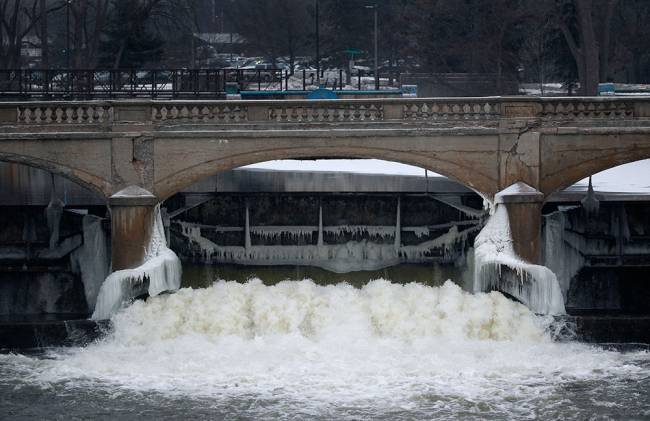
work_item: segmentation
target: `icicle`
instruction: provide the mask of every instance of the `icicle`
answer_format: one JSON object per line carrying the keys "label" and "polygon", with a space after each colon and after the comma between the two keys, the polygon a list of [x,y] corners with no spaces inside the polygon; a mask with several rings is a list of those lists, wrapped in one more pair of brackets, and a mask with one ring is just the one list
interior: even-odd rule
{"label": "icicle", "polygon": [[249,209],[248,202],[246,202],[245,213],[245,248],[247,251],[250,250],[251,246],[250,223],[249,222]]}
{"label": "icicle", "polygon": [[74,251],[71,256],[73,264],[79,270],[83,284],[87,303],[90,310],[94,310],[100,288],[110,271],[110,254],[107,245],[108,241],[102,227],[102,219],[93,215],[84,215],[82,222],[83,230],[83,246]]}
{"label": "icicle", "polygon": [[395,235],[394,244],[395,250],[399,251],[400,250],[401,242],[401,197],[398,196],[397,204],[396,217]]}
{"label": "icicle", "polygon": [[319,215],[318,236],[318,240],[317,244],[319,247],[324,245],[323,230],[323,221],[322,208],[322,204],[319,204]]}
{"label": "icicle", "polygon": [[60,231],[60,223],[64,207],[64,203],[59,199],[53,196],[45,210],[48,228],[50,234],[49,241],[49,248],[54,249],[57,245],[59,241]]}
{"label": "icicle", "polygon": [[590,175],[589,180],[588,191],[586,196],[581,202],[582,205],[586,212],[588,216],[592,216],[597,214],[599,209],[599,201],[595,194],[592,183],[592,178]]}
{"label": "icicle", "polygon": [[545,221],[543,232],[544,246],[544,265],[555,273],[563,295],[566,299],[571,280],[584,265],[584,257],[581,251],[586,249],[585,241],[584,237],[567,228],[567,224],[569,224],[567,211],[557,211],[543,217]]}
{"label": "icicle", "polygon": [[423,226],[421,227],[411,227],[414,234],[417,238],[427,237],[430,235],[430,231],[428,227]]}
{"label": "icicle", "polygon": [[49,247],[51,250],[55,248],[59,242],[60,224],[64,206],[64,204],[56,195],[56,190],[54,176],[55,175],[51,174],[51,196],[50,201],[45,211],[49,233],[50,233],[49,242]]}
{"label": "icicle", "polygon": [[312,235],[316,227],[308,226],[251,226],[249,229],[251,235],[262,237],[264,240],[276,242],[280,241],[283,235],[289,237],[294,241],[298,241],[305,238],[311,241]]}
{"label": "icicle", "polygon": [[344,225],[338,226],[328,226],[323,228],[324,232],[328,232],[337,236],[348,235],[361,235],[366,234],[372,239],[391,237],[395,236],[395,226],[378,226],[356,225],[354,226]]}

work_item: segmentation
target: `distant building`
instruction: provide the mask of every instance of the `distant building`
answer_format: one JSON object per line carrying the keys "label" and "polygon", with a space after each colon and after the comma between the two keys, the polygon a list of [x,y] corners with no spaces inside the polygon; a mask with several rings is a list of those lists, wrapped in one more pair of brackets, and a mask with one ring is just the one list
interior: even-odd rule
{"label": "distant building", "polygon": [[42,53],[41,42],[40,38],[35,35],[28,35],[23,38],[21,44],[21,59],[23,66],[30,67],[36,67],[40,65],[42,60]]}
{"label": "distant building", "polygon": [[209,45],[215,50],[217,54],[229,53],[238,54],[242,53],[245,46],[247,44],[246,39],[239,34],[235,33],[194,33],[194,36],[198,45]]}

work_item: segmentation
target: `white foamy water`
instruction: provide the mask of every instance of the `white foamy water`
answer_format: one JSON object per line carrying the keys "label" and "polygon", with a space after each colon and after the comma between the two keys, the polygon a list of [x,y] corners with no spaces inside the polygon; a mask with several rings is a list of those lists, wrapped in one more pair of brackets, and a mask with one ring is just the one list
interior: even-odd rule
{"label": "white foamy water", "polygon": [[255,279],[247,283],[219,282],[207,289],[186,289],[136,302],[113,317],[114,334],[86,348],[52,352],[50,360],[0,354],[0,365],[11,365],[15,376],[42,387],[82,388],[88,390],[107,388],[113,393],[127,391],[221,402],[229,409],[236,402],[244,402],[255,410],[232,409],[231,415],[268,416],[271,406],[277,414],[288,414],[299,409],[303,415],[383,414],[388,418],[412,415],[435,417],[451,415],[537,417],[544,405],[565,411],[574,404],[562,396],[574,385],[648,378],[646,353],[621,354],[574,343],[553,343],[544,329],[544,322],[520,304],[508,300],[497,292],[471,295],[449,281],[443,287],[429,287],[418,284],[397,285],[379,279],[358,290],[346,284],[319,286],[310,281],[286,281],[270,287]]}

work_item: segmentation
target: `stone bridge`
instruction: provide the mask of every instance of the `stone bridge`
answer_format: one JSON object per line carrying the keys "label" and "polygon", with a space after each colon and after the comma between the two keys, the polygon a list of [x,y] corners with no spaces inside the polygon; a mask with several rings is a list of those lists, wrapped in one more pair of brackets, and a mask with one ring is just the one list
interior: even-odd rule
{"label": "stone bridge", "polygon": [[[301,101],[116,101],[0,103],[0,160],[22,163],[60,174],[100,193],[112,210],[113,270],[134,267],[142,262],[144,246],[148,244],[153,206],[200,179],[220,171],[267,160],[295,158],[375,158],[419,166],[460,181],[490,201],[502,202],[508,209],[516,252],[531,263],[539,261],[539,241],[542,204],[552,193],[598,171],[636,160],[650,158],[650,99],[613,97],[583,98],[485,97],[481,98],[381,99]],[[518,182],[517,188],[513,194],[496,194]]]}

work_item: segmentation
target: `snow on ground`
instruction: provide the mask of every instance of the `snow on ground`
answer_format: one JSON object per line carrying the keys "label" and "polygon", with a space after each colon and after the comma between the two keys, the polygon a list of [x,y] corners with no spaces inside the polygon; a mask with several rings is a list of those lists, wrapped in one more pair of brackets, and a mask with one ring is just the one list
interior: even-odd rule
{"label": "snow on ground", "polygon": [[[331,160],[291,160],[269,161],[251,165],[243,168],[252,168],[294,171],[322,171],[345,172],[373,174],[387,174],[424,176],[424,169],[394,162],[372,159],[351,160],[347,159],[333,159]],[[650,158],[619,166],[593,175],[592,179],[595,191],[604,192],[639,193],[650,193]],[[568,188],[574,190],[586,190],[588,183],[588,177]],[[439,175],[430,171],[427,175],[434,177]]]}

